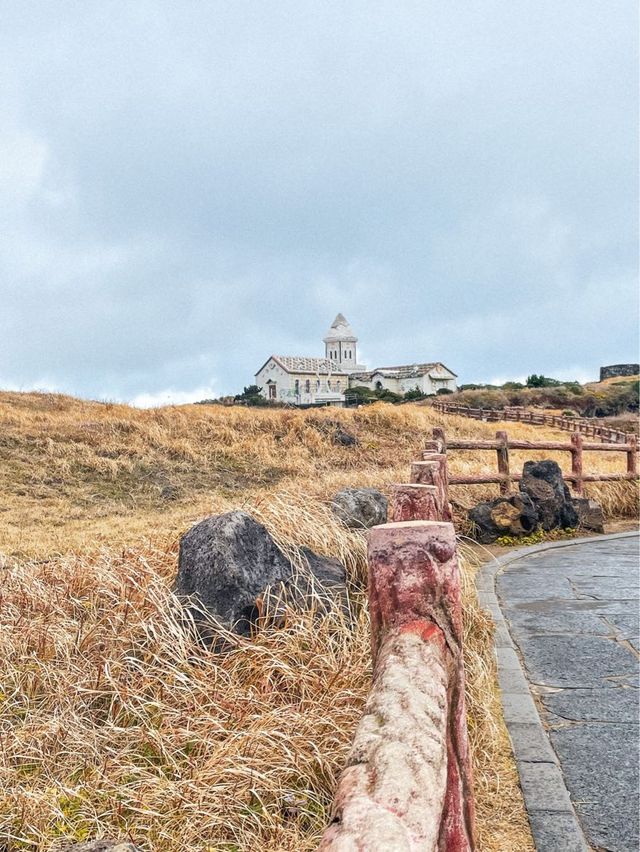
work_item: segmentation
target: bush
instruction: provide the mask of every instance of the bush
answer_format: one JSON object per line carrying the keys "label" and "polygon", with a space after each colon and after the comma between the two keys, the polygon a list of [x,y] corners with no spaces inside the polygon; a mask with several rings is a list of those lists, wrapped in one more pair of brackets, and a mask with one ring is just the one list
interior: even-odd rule
{"label": "bush", "polygon": [[262,388],[256,385],[251,385],[247,387],[244,387],[242,394],[239,394],[234,397],[234,401],[249,406],[264,406],[269,405],[269,401],[261,395]]}
{"label": "bush", "polygon": [[532,387],[539,388],[560,386],[564,382],[542,375],[533,374],[527,377],[526,382],[527,387]]}
{"label": "bush", "polygon": [[411,389],[404,394],[404,399],[407,401],[421,400],[426,398],[426,394],[421,391],[417,385],[414,389]]}
{"label": "bush", "polygon": [[442,387],[437,390],[436,395],[439,395],[437,396],[452,394],[453,392],[452,390],[448,388]]}

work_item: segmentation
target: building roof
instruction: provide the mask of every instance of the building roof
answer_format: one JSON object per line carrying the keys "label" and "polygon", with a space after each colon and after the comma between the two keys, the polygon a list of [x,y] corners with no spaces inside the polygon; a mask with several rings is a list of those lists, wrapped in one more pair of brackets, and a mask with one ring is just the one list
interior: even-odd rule
{"label": "building roof", "polygon": [[328,359],[324,358],[296,356],[282,356],[272,355],[258,371],[256,375],[260,372],[269,361],[273,359],[288,373],[294,373],[347,376],[348,374],[342,371],[336,363]]}
{"label": "building roof", "polygon": [[325,342],[337,340],[342,340],[350,342],[356,342],[357,338],[345,317],[340,312],[336,317],[329,330],[323,339]]}
{"label": "building roof", "polygon": [[394,366],[377,368],[371,371],[350,374],[352,379],[359,379],[365,381],[370,381],[377,373],[387,378],[401,379],[410,378],[419,378],[427,374],[435,373],[434,378],[438,378],[438,373],[443,370],[452,375],[457,376],[452,371],[440,362],[431,363]]}

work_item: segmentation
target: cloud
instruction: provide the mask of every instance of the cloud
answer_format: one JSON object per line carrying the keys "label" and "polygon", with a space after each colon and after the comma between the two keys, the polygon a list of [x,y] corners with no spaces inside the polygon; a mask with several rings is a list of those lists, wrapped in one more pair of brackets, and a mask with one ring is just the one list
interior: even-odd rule
{"label": "cloud", "polygon": [[180,390],[168,388],[153,394],[139,394],[129,401],[131,405],[141,408],[149,408],[170,405],[179,405],[196,402],[208,399],[214,399],[218,395],[215,386],[203,386],[189,390]]}
{"label": "cloud", "polygon": [[26,388],[43,379],[77,395],[154,400],[212,386],[219,394],[238,392],[269,354],[323,354],[322,335],[338,310],[344,312],[358,333],[370,365],[442,359],[466,381],[568,370],[591,377],[602,363],[632,360],[637,347],[636,42],[630,8],[583,0],[564,3],[491,0],[479,6],[456,6],[443,0],[337,4],[287,0],[269,8],[250,3],[86,2],[5,2],[0,43],[0,225],[0,362],[6,383]]}

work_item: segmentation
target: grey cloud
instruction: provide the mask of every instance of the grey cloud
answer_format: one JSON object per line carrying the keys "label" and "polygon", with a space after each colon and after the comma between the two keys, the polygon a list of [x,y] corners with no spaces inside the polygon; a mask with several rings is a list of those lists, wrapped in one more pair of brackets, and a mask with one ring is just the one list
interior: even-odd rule
{"label": "grey cloud", "polygon": [[358,332],[370,364],[441,358],[467,380],[559,370],[566,364],[594,376],[600,363],[636,357],[636,43],[630,8],[595,2],[490,2],[474,5],[439,2],[296,3],[30,2],[5,3],[0,65],[6,126],[0,128],[2,223],[0,286],[6,306],[0,317],[0,383],[27,388],[42,380],[75,394],[126,398],[214,386],[222,393],[240,389],[271,352],[320,354],[322,333],[337,311],[344,311]]}

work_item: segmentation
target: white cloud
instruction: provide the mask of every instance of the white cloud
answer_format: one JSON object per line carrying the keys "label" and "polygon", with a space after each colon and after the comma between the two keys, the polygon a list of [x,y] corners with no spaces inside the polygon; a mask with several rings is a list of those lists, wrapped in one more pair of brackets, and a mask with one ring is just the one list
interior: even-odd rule
{"label": "white cloud", "polygon": [[155,393],[145,393],[139,394],[130,400],[130,404],[139,408],[151,408],[172,405],[178,405],[196,402],[206,399],[215,399],[219,394],[214,386],[209,385],[195,388],[191,390],[178,390],[174,388],[170,388],[164,389]]}

